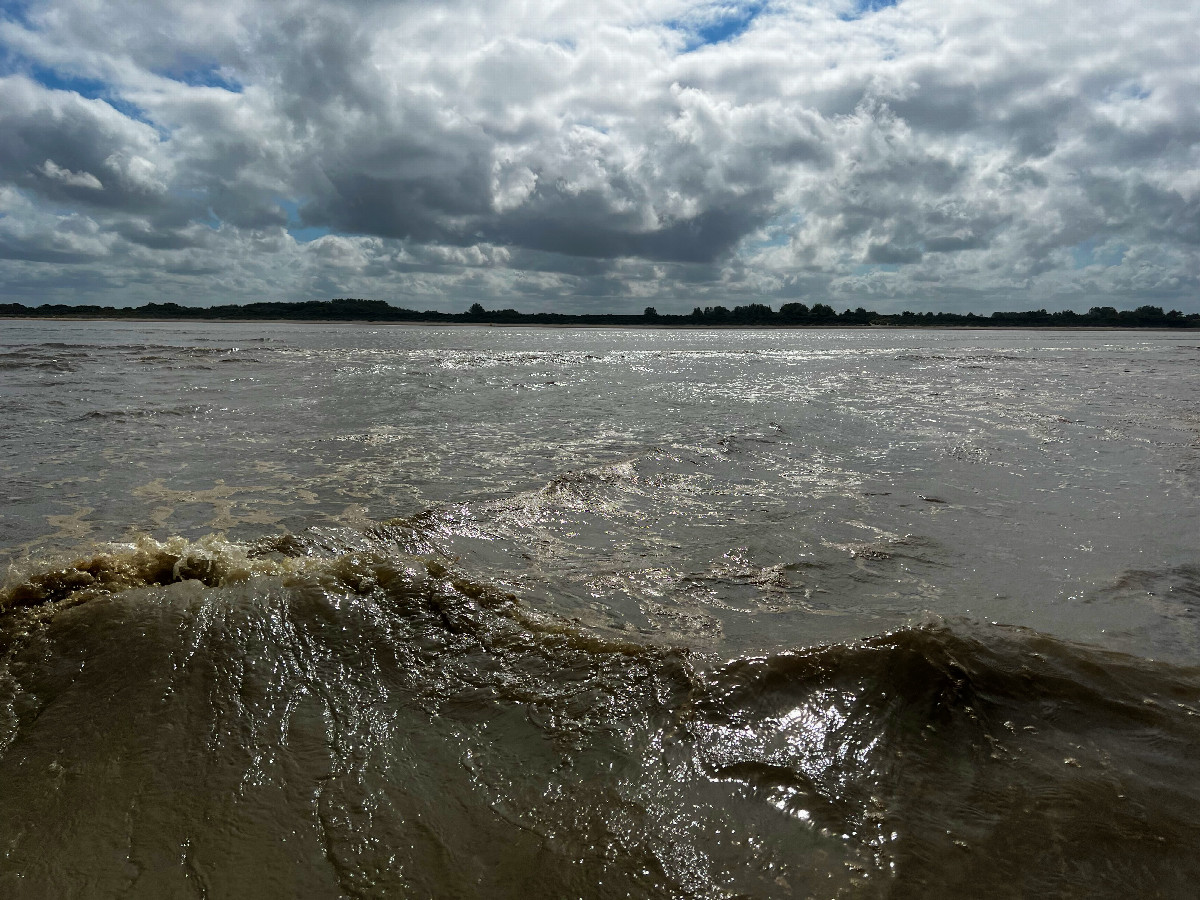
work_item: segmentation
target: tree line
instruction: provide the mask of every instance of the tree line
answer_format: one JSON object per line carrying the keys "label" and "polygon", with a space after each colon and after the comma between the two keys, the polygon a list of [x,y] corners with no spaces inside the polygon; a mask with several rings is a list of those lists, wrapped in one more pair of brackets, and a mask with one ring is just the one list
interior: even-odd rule
{"label": "tree line", "polygon": [[755,303],[728,308],[724,306],[695,307],[690,314],[659,314],[654,307],[646,307],[642,314],[616,314],[522,313],[512,308],[489,310],[476,301],[465,313],[408,310],[380,300],[344,298],[323,301],[269,302],[191,308],[174,303],[150,303],[137,307],[48,304],[32,307],[17,303],[0,304],[0,317],[39,317],[93,319],[349,321],[474,323],[479,324],[534,324],[610,326],[649,325],[664,327],[879,326],[1200,328],[1200,313],[1189,314],[1147,305],[1128,310],[1095,306],[1083,314],[1068,310],[1052,312],[1042,309],[1019,312],[995,312],[991,314],[904,311],[896,314],[883,314],[860,307],[839,312],[827,304],[784,303],[777,311],[767,304]]}

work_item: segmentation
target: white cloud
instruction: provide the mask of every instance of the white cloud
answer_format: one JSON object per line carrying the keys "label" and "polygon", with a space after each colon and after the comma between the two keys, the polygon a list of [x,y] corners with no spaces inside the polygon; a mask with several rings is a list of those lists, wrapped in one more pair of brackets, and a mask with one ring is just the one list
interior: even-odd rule
{"label": "white cloud", "polygon": [[[316,3],[33,0],[23,17],[0,23],[11,71],[0,77],[0,191],[13,198],[3,219],[0,279],[13,299],[37,299],[56,283],[79,302],[141,302],[141,296],[200,303],[356,294],[453,309],[493,295],[521,308],[689,309],[694,305],[803,299],[855,306],[981,309],[1150,302],[1195,311],[1200,302],[1200,64],[1193,49],[1200,11],[1174,2],[1059,3],[908,0],[861,16],[849,0],[746,5],[678,0],[532,3],[527,0]],[[699,36],[729,20],[741,23],[718,43],[696,46]],[[50,226],[65,221],[94,225],[91,235]]]}
{"label": "white cloud", "polygon": [[103,185],[99,179],[89,172],[73,172],[59,166],[48,158],[37,171],[45,177],[65,185],[75,187],[81,187],[94,190],[103,190]]}

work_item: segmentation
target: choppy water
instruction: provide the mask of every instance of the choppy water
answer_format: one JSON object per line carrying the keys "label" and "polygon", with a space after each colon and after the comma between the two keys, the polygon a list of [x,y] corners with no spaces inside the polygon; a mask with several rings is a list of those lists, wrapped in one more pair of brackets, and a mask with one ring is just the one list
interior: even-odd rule
{"label": "choppy water", "polygon": [[734,897],[1191,896],[1200,873],[1200,405],[1198,337],[1140,332],[642,331],[0,322],[0,551],[9,562],[0,611],[0,897]]}

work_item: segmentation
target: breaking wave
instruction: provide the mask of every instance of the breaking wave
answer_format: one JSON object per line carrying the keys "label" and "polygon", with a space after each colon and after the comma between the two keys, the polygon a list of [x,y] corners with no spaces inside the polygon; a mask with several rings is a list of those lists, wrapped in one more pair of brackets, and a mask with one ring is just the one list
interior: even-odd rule
{"label": "breaking wave", "polygon": [[[1014,627],[933,621],[861,640],[730,659],[670,646],[604,637],[575,621],[541,612],[426,548],[408,527],[382,526],[282,535],[255,543],[142,539],[79,557],[14,565],[0,597],[0,848],[0,894],[13,897],[69,894],[85,883],[91,896],[150,894],[357,896],[815,896],[1186,895],[1200,872],[1195,848],[1200,840],[1200,671],[1103,651]],[[554,484],[556,494],[606,480]]]}

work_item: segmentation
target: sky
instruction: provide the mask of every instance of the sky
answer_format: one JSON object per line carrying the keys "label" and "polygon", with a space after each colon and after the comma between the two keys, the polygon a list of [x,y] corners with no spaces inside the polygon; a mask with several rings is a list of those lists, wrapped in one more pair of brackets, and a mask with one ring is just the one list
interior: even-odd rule
{"label": "sky", "polygon": [[1200,4],[1169,0],[987,0],[771,0],[700,2],[689,0],[325,0],[0,0],[0,302],[185,305],[363,297],[411,308],[461,311],[470,306],[575,312],[689,312],[695,306],[826,302],[838,309],[969,311],[1155,306],[1200,313]]}

